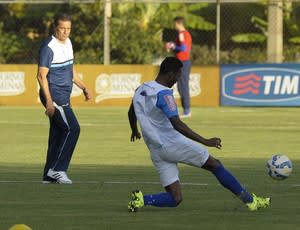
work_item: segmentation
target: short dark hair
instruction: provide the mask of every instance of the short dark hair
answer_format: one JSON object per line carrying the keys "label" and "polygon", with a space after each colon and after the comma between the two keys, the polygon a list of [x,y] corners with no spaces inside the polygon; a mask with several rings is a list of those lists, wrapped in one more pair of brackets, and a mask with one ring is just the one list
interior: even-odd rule
{"label": "short dark hair", "polygon": [[166,57],[161,64],[160,67],[159,73],[161,74],[165,74],[171,72],[173,72],[174,73],[179,71],[183,66],[182,62],[177,58],[175,57]]}
{"label": "short dark hair", "polygon": [[183,19],[185,18],[181,16],[177,16],[174,18],[174,22],[177,22],[181,24],[184,24],[185,19]]}
{"label": "short dark hair", "polygon": [[71,17],[67,14],[66,13],[63,13],[61,14],[56,15],[55,19],[54,17],[54,27],[57,27],[59,25],[59,21],[71,21]]}

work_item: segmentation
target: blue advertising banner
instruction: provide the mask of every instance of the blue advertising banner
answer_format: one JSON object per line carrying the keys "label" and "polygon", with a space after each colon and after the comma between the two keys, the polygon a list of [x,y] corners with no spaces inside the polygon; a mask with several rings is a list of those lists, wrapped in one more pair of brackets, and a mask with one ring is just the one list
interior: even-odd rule
{"label": "blue advertising banner", "polygon": [[300,64],[296,63],[289,63],[287,64],[251,64],[241,65],[235,64],[225,65],[221,65],[221,105],[238,106],[300,106]]}

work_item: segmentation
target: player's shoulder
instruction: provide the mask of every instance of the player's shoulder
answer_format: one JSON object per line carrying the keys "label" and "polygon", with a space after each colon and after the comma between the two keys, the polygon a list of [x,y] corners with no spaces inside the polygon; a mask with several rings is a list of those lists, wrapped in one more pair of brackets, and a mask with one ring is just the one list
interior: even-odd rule
{"label": "player's shoulder", "polygon": [[51,43],[52,39],[52,37],[50,37],[45,40],[44,41],[41,46],[39,51],[40,55],[45,55],[49,53],[52,53],[53,52],[49,45]]}
{"label": "player's shoulder", "polygon": [[173,94],[173,90],[167,87],[162,85],[155,81],[147,81],[149,82],[145,82],[136,89],[136,95],[149,96],[159,96],[162,94],[167,94],[171,95]]}
{"label": "player's shoulder", "polygon": [[158,97],[164,96],[166,95],[173,96],[173,89],[171,88],[169,88],[160,84],[159,84],[156,89],[156,93]]}
{"label": "player's shoulder", "polygon": [[52,45],[54,41],[53,36],[51,36],[49,37],[43,41],[42,46],[41,44],[40,50],[51,49],[51,43]]}
{"label": "player's shoulder", "polygon": [[145,83],[143,83],[138,87],[135,89],[134,98],[136,98],[142,96],[149,96],[151,93],[151,88],[149,84],[148,85],[146,81]]}
{"label": "player's shoulder", "polygon": [[173,90],[168,88],[169,89],[164,89],[160,90],[157,94],[159,97],[169,95],[169,96],[173,96]]}
{"label": "player's shoulder", "polygon": [[191,39],[192,37],[191,33],[187,30],[185,30],[184,33],[187,38]]}
{"label": "player's shoulder", "polygon": [[49,43],[50,45],[53,41],[53,36],[49,36],[48,38],[44,40],[41,46],[41,48],[48,47],[49,47]]}
{"label": "player's shoulder", "polygon": [[147,81],[149,82],[145,82],[140,85],[136,90],[136,92],[141,91],[146,91],[144,90],[149,91],[154,91],[156,87],[155,88],[156,84],[155,86],[155,81]]}

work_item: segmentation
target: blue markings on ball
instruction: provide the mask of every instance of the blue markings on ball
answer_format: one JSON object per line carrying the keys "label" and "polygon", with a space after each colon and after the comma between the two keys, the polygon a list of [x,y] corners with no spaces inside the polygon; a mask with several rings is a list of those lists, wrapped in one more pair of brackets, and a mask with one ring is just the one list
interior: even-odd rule
{"label": "blue markings on ball", "polygon": [[292,168],[292,164],[291,161],[287,161],[283,162],[281,165],[280,163],[280,168],[285,168],[283,167]]}
{"label": "blue markings on ball", "polygon": [[287,156],[283,155],[280,155],[276,154],[278,155],[273,155],[269,161],[268,159],[267,166],[267,171],[269,176],[274,179],[278,180],[282,180],[288,178],[288,177],[292,171],[292,163]]}

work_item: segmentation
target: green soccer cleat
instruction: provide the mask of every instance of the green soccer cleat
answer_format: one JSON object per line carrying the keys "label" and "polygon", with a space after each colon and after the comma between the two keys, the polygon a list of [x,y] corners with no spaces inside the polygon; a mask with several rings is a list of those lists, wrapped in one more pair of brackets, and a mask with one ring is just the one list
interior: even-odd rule
{"label": "green soccer cleat", "polygon": [[257,211],[258,209],[265,208],[269,207],[271,203],[271,199],[270,198],[266,198],[258,197],[254,194],[252,194],[253,198],[253,202],[252,203],[248,203],[246,204],[249,210],[252,211]]}
{"label": "green soccer cleat", "polygon": [[138,208],[140,208],[144,206],[144,202],[143,193],[139,190],[135,190],[137,191],[133,191],[130,196],[131,199],[128,204],[128,208],[129,212],[137,212],[138,210]]}

